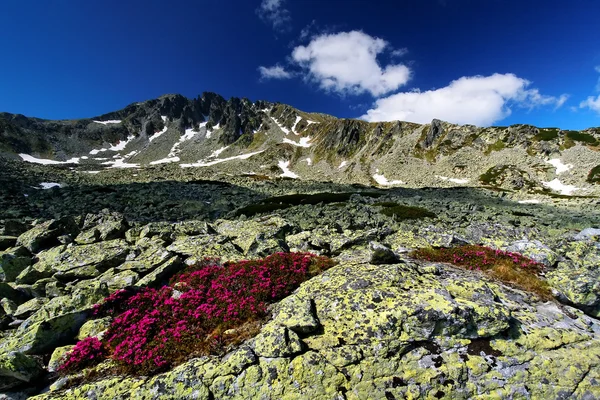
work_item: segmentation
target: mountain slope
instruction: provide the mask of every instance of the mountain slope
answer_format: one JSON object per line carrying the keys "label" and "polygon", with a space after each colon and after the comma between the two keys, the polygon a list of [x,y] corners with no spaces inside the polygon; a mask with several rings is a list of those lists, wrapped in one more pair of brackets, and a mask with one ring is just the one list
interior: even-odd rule
{"label": "mountain slope", "polygon": [[552,192],[567,195],[596,195],[600,192],[594,172],[600,164],[600,127],[580,131],[564,131],[557,128],[538,128],[527,125],[481,128],[470,125],[460,126],[436,120],[424,125],[398,121],[374,123],[300,111],[288,105],[234,98],[227,100],[214,93],[206,93],[191,100],[179,95],[166,95],[157,99],[132,104],[121,110],[88,119],[69,121],[50,121],[4,113],[0,114],[0,155],[32,162],[75,164],[78,170],[95,172],[111,168],[134,168],[149,167],[166,168],[178,176],[180,168],[209,168],[232,174],[252,174],[388,186],[393,185],[421,186],[480,185],[523,193]]}

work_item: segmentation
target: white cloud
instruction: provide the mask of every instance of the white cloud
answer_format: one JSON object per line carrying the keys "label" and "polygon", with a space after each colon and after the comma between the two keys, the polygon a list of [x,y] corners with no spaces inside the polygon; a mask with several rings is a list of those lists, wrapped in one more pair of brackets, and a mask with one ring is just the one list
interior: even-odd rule
{"label": "white cloud", "polygon": [[[596,90],[600,92],[600,78],[599,76],[598,81],[596,86]],[[600,73],[600,66],[596,66],[595,68],[596,72]]]}
{"label": "white cloud", "polygon": [[588,97],[586,100],[581,102],[580,104],[580,108],[587,108],[600,114],[600,94],[599,96],[595,98],[592,96]]}
{"label": "white cloud", "polygon": [[258,69],[261,75],[261,79],[288,79],[292,77],[292,74],[284,69],[281,65],[275,65],[271,67],[267,67],[261,66]]}
{"label": "white cloud", "polygon": [[292,60],[304,69],[308,78],[317,81],[322,89],[340,93],[358,94],[368,92],[375,96],[379,96],[390,92],[406,84],[411,76],[411,71],[407,66],[400,64],[391,64],[382,68],[377,61],[377,55],[385,51],[388,46],[387,42],[380,38],[376,38],[359,31],[353,31],[333,34],[323,34],[313,38],[308,45],[296,47],[292,53]]}
{"label": "white cloud", "polygon": [[568,96],[553,97],[540,94],[537,89],[527,89],[531,82],[511,74],[495,74],[490,76],[483,76],[463,77],[452,82],[447,86],[436,90],[405,92],[399,93],[377,100],[374,107],[365,113],[361,118],[371,122],[380,121],[400,120],[421,123],[427,123],[436,118],[450,122],[460,124],[489,125],[506,117],[511,113],[510,105],[514,104],[523,107],[530,108],[553,105],[557,108],[563,105]]}
{"label": "white cloud", "polygon": [[290,24],[291,20],[290,12],[284,6],[285,0],[263,0],[260,5],[256,10],[257,15],[265,22],[271,25],[276,32],[286,32],[291,30]]}
{"label": "white cloud", "polygon": [[405,55],[409,52],[407,48],[399,48],[401,49],[396,49],[390,52],[393,57],[401,57]]}

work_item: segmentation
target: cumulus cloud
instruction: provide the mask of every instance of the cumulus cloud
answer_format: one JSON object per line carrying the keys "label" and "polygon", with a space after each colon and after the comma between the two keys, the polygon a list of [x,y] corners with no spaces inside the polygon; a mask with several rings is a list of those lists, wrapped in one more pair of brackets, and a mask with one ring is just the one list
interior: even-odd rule
{"label": "cumulus cloud", "polygon": [[368,92],[375,96],[380,96],[395,90],[407,83],[411,76],[411,71],[407,66],[400,64],[392,64],[382,67],[377,60],[377,56],[388,49],[388,44],[385,40],[371,36],[359,31],[352,31],[333,34],[324,34],[312,38],[309,44],[305,46],[297,46],[292,53],[292,61],[300,66],[305,73],[308,79],[316,81],[322,89],[343,94],[359,94]]}
{"label": "cumulus cloud", "polygon": [[278,32],[287,32],[292,29],[290,28],[291,17],[290,12],[284,6],[285,0],[263,0],[260,5],[256,10],[257,15],[266,23],[272,25],[273,29]]}
{"label": "cumulus cloud", "polygon": [[391,55],[395,57],[402,57],[408,53],[408,49],[406,48],[399,48],[401,49],[396,49],[392,51],[391,50]]}
{"label": "cumulus cloud", "polygon": [[580,104],[580,108],[587,108],[600,114],[600,95],[595,98],[592,96],[588,97],[586,100],[581,102]]}
{"label": "cumulus cloud", "polygon": [[261,75],[261,79],[267,80],[268,79],[288,79],[292,77],[291,73],[285,70],[285,68],[279,65],[273,65],[275,66],[268,67],[260,66],[258,69]]}
{"label": "cumulus cloud", "polygon": [[452,82],[447,86],[436,90],[404,92],[391,95],[376,101],[374,108],[370,109],[361,118],[372,122],[381,121],[400,120],[421,123],[427,123],[436,118],[450,122],[460,124],[489,125],[510,115],[512,104],[528,108],[551,105],[557,108],[563,105],[567,99],[567,95],[556,97],[543,95],[536,89],[527,89],[531,82],[511,74],[495,74],[490,76],[483,76],[463,77]]}

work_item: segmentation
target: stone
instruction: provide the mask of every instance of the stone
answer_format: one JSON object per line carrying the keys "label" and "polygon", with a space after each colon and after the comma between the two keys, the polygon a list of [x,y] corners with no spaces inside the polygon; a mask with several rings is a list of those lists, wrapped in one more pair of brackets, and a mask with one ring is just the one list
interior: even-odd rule
{"label": "stone", "polygon": [[167,251],[186,256],[193,256],[198,258],[213,257],[229,260],[238,260],[244,257],[227,237],[218,235],[206,235],[202,235],[176,238],[171,245],[167,247]]}
{"label": "stone", "polygon": [[44,304],[45,304],[49,301],[43,298],[34,298],[20,305],[17,309],[13,315],[16,318],[21,319],[25,319],[34,313],[42,308]]}
{"label": "stone", "polygon": [[33,253],[36,253],[42,250],[59,244],[57,238],[64,234],[77,232],[78,229],[73,219],[68,217],[57,220],[51,220],[37,224],[31,229],[23,233],[18,237],[17,244],[23,246]]}
{"label": "stone", "polygon": [[15,246],[17,242],[17,237],[13,236],[10,236],[0,235],[0,251],[3,251],[7,249]]}
{"label": "stone", "polygon": [[252,339],[250,346],[256,355],[269,358],[278,357],[287,357],[302,351],[303,347],[303,343],[295,332],[275,323],[269,323],[261,329],[261,331],[256,337]]}
{"label": "stone", "polygon": [[25,383],[29,383],[40,376],[43,372],[43,368],[39,364],[37,360],[30,356],[17,352],[9,352],[7,353],[0,353],[0,390],[4,391]]}
{"label": "stone", "polygon": [[506,247],[506,251],[519,253],[546,266],[553,266],[558,259],[558,255],[551,249],[537,240],[520,240],[512,243]]}
{"label": "stone", "polygon": [[23,293],[16,290],[11,286],[8,283],[0,282],[0,298],[6,298],[18,304],[22,304],[27,300],[25,295]]}
{"label": "stone", "polygon": [[49,361],[47,367],[48,372],[56,372],[61,365],[64,361],[65,356],[76,346],[73,345],[64,346],[58,347],[53,351]]}
{"label": "stone", "polygon": [[28,256],[21,256],[17,255],[15,251],[9,251],[0,252],[0,281],[5,282],[14,282],[16,278],[24,269],[32,264],[32,259]]}
{"label": "stone", "polygon": [[135,283],[135,287],[142,287],[146,286],[151,287],[155,287],[159,286],[167,280],[173,275],[185,267],[181,260],[178,256],[174,256],[166,262],[147,275],[145,276]]}
{"label": "stone", "polygon": [[376,265],[387,264],[391,264],[400,263],[400,258],[394,251],[387,247],[379,243],[375,242],[370,242],[369,246],[371,251],[371,256],[370,263]]}
{"label": "stone", "polygon": [[103,318],[90,320],[83,324],[78,333],[77,338],[78,340],[82,340],[89,337],[98,336],[108,329],[110,325],[112,318],[108,317]]}

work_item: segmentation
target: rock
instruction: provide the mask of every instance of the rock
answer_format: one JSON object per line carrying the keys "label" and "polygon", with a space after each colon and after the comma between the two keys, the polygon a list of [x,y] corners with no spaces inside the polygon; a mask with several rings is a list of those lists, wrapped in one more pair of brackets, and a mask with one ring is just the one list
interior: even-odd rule
{"label": "rock", "polygon": [[520,240],[512,243],[506,247],[506,251],[518,253],[523,255],[548,267],[553,266],[558,259],[558,255],[551,249],[537,240]]}
{"label": "rock", "polygon": [[166,262],[144,277],[134,284],[138,287],[154,287],[159,286],[163,282],[167,280],[173,275],[186,266],[183,264],[178,256],[174,256]]}
{"label": "rock", "polygon": [[80,232],[78,236],[74,239],[75,243],[79,244],[80,245],[88,244],[92,244],[97,242],[100,241],[100,232],[97,227],[93,227],[93,228]]}
{"label": "rock", "polygon": [[22,384],[31,382],[42,374],[43,370],[36,359],[18,352],[10,352],[8,353],[0,353],[0,389],[2,391],[16,387]]}
{"label": "rock", "polygon": [[270,358],[275,357],[286,357],[302,351],[303,347],[302,342],[296,333],[284,327],[274,323],[270,323],[261,329],[261,331],[256,337],[251,340],[251,347],[255,354],[261,357],[266,357]]}
{"label": "rock", "polygon": [[130,270],[144,274],[153,270],[175,255],[172,252],[168,251],[157,243],[149,243],[149,246],[140,254],[129,260],[129,259],[116,268],[119,270]]}
{"label": "rock", "polygon": [[17,237],[11,236],[0,235],[0,251],[3,251],[7,249],[15,246],[17,242]]}
{"label": "rock", "polygon": [[[232,221],[222,220],[218,221],[213,225],[218,234],[232,238],[233,243],[241,248],[244,255],[266,253],[263,256],[276,252],[280,248],[286,245],[278,241],[284,239],[286,233],[290,230],[290,226],[285,220],[280,217],[271,217],[252,220],[240,221]],[[267,246],[263,246],[266,241],[272,242]]]}
{"label": "rock", "polygon": [[5,298],[9,300],[13,301],[18,304],[21,304],[27,300],[24,294],[16,290],[8,284],[0,281],[0,299]]}
{"label": "rock", "polygon": [[555,270],[549,272],[546,277],[551,287],[559,292],[569,303],[594,317],[600,317],[600,286],[599,271],[591,269],[565,262],[559,264]]}
{"label": "rock", "polygon": [[576,235],[574,236],[574,240],[598,240],[600,237],[600,229],[594,228],[585,228],[580,232]]}
{"label": "rock", "polygon": [[110,325],[112,318],[108,317],[98,319],[93,319],[88,321],[82,325],[77,336],[77,340],[82,340],[86,338],[94,336],[98,336],[108,329]]}
{"label": "rock", "polygon": [[13,315],[16,318],[21,319],[25,319],[34,313],[42,308],[42,306],[48,302],[48,300],[41,298],[34,298],[20,305],[17,309]]}
{"label": "rock", "polygon": [[78,229],[73,219],[68,217],[58,220],[50,220],[36,225],[31,229],[22,234],[18,237],[17,244],[21,245],[28,249],[31,253],[36,253],[42,250],[59,244],[57,238],[64,234],[77,232]]}
{"label": "rock", "polygon": [[76,346],[72,345],[68,345],[66,346],[58,347],[53,351],[49,361],[47,367],[48,372],[56,372],[62,364],[67,353],[68,353]]}
{"label": "rock", "polygon": [[371,256],[370,263],[375,265],[388,264],[393,264],[401,262],[399,256],[389,248],[379,243],[375,242],[370,242],[370,248],[372,252]]}
{"label": "rock", "polygon": [[36,265],[29,266],[22,270],[15,279],[16,284],[32,284],[40,280],[51,277],[53,274],[52,270],[48,269],[42,269],[46,267],[45,265],[36,264]]}
{"label": "rock", "polygon": [[42,252],[38,255],[39,261],[32,267],[38,271],[47,271],[62,273],[57,276],[66,279],[86,278],[97,276],[102,272],[109,268],[117,266],[124,262],[130,250],[129,246],[125,241],[119,240],[112,240],[93,244],[77,246],[58,247]]}
{"label": "rock", "polygon": [[110,291],[114,291],[122,289],[133,285],[140,280],[140,275],[134,271],[128,270],[123,271],[115,273],[115,269],[111,269],[107,271],[99,278],[100,282],[106,283]]}
{"label": "rock", "polygon": [[167,250],[177,254],[188,256],[193,256],[201,259],[207,257],[211,257],[222,258],[228,260],[240,260],[243,256],[227,237],[216,235],[198,235],[200,236],[181,237],[176,239],[171,245],[167,247]]}
{"label": "rock", "polygon": [[4,226],[3,235],[14,236],[18,236],[25,232],[29,229],[28,225],[23,222],[19,220],[4,220]]}
{"label": "rock", "polygon": [[309,299],[300,298],[299,296],[290,296],[278,303],[274,311],[275,318],[274,316],[273,322],[300,334],[304,334],[314,332],[318,330],[320,326],[318,319],[316,317],[313,302]]}
{"label": "rock", "polygon": [[18,255],[19,251],[16,249],[9,249],[0,253],[0,281],[5,282],[14,282],[16,278],[24,269],[32,264],[32,259],[28,256],[22,256]]}
{"label": "rock", "polygon": [[123,215],[119,213],[113,212],[107,209],[103,209],[99,214],[87,214],[83,222],[83,229],[88,231],[87,235],[79,239],[84,240],[86,239],[91,240],[94,234],[93,231],[96,230],[98,237],[101,241],[105,241],[123,238],[129,226]]}
{"label": "rock", "polygon": [[7,298],[3,298],[1,299],[0,300],[0,306],[5,313],[6,315],[10,316],[14,315],[14,314],[18,308],[18,304],[11,300]]}
{"label": "rock", "polygon": [[433,119],[430,126],[426,136],[420,146],[425,149],[431,147],[434,142],[442,135],[444,131],[443,126],[441,121],[437,119]]}

